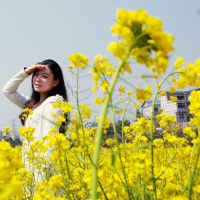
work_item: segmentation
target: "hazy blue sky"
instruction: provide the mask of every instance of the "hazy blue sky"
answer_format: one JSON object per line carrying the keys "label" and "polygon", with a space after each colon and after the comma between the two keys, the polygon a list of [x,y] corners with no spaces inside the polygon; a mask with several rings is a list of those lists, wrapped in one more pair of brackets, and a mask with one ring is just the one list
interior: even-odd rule
{"label": "hazy blue sky", "polygon": [[[37,0],[33,1],[21,0],[11,1],[0,1],[0,23],[1,27],[0,40],[0,66],[1,72],[0,87],[3,88],[4,84],[14,75],[24,67],[28,67],[40,61],[47,59],[53,59],[61,65],[66,79],[71,86],[75,84],[67,68],[69,64],[68,55],[77,52],[82,53],[88,57],[92,66],[94,56],[98,54],[102,54],[115,64],[117,64],[117,60],[112,58],[112,54],[107,51],[107,45],[116,40],[111,34],[110,29],[113,24],[116,14],[117,8],[124,8],[132,10],[136,10],[140,8],[147,10],[150,15],[163,19],[163,30],[174,35],[175,41],[174,46],[176,51],[171,53],[170,64],[168,71],[172,70],[173,64],[177,57],[181,56],[188,62],[194,62],[200,55],[200,16],[197,11],[200,7],[200,0],[170,0],[166,1],[158,0],[105,0],[97,1],[91,0],[77,1],[61,0],[57,1],[53,0]],[[0,96],[0,130],[6,126],[11,125],[11,119],[17,119],[18,115],[20,114],[21,110],[7,99],[1,91]],[[31,82],[29,78],[23,82],[19,89],[20,92],[26,95],[30,95]],[[94,107],[94,97],[103,94],[99,92],[91,95],[88,99],[81,102],[90,105],[92,109],[100,110],[101,106]],[[92,83],[92,78],[88,77],[81,79],[81,89],[87,89]],[[143,67],[134,68],[133,69],[133,75],[141,74],[146,69]],[[128,79],[133,85],[137,85],[140,81]],[[150,84],[152,88],[156,81],[150,83],[146,82],[141,85],[143,86]],[[69,98],[72,103],[76,102],[69,91]],[[20,125],[19,120],[16,121],[17,129]],[[81,98],[85,97],[87,93],[82,93]],[[94,113],[92,117],[100,115],[98,113]],[[133,88],[127,86],[127,91]],[[131,77],[125,73],[125,77]]]}

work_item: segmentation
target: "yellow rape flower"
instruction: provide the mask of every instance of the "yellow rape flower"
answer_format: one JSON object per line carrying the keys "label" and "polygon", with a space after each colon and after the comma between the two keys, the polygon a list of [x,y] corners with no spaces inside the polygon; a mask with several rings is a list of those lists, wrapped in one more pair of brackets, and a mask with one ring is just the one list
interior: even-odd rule
{"label": "yellow rape flower", "polygon": [[81,111],[82,118],[90,118],[92,112],[90,108],[88,108],[90,107],[85,104],[81,104],[79,105],[81,109],[80,113]]}
{"label": "yellow rape flower", "polygon": [[147,87],[146,85],[145,90],[139,89],[140,88],[135,88],[136,94],[136,98],[139,100],[143,100],[141,101],[145,100],[149,100],[151,98],[152,92],[151,88],[148,86]]}
{"label": "yellow rape flower", "polygon": [[162,96],[165,96],[166,94],[166,92],[164,90],[160,92],[161,97]]}
{"label": "yellow rape flower", "polygon": [[173,77],[172,76],[171,81],[174,83],[176,83],[176,79]]}
{"label": "yellow rape flower", "polygon": [[133,91],[128,91],[127,94],[131,96],[133,93]]}
{"label": "yellow rape flower", "polygon": [[[172,35],[164,32],[162,28],[162,20],[151,16],[144,10],[140,9],[136,11],[132,11],[123,9],[117,9],[117,18],[114,25],[111,30],[114,35],[118,34],[122,39],[117,42],[112,43],[108,46],[108,50],[112,52],[114,56],[124,60],[125,62],[124,66],[122,66],[121,73],[123,74],[124,70],[126,70],[130,73],[132,72],[128,62],[129,57],[136,59],[138,64],[144,64],[149,68],[152,64],[157,66],[152,67],[152,71],[160,73],[164,73],[168,65],[168,52],[175,50],[172,46],[174,40]],[[140,38],[147,47],[148,45],[148,50],[140,48],[141,45],[139,43],[132,47],[132,41],[139,35],[145,33],[148,35],[146,37]],[[154,58],[151,53],[153,51],[157,52]],[[130,54],[126,53],[130,51]]]}
{"label": "yellow rape flower", "polygon": [[183,133],[186,133],[184,134],[191,136],[189,137],[196,138],[197,137],[196,134],[192,129],[192,127],[184,127],[183,129]]}
{"label": "yellow rape flower", "polygon": [[101,97],[97,98],[94,98],[95,104],[96,105],[101,105],[102,101]]}
{"label": "yellow rape flower", "polygon": [[184,61],[185,62],[183,58],[180,57],[179,56],[174,64],[174,68],[177,69],[181,68],[182,66],[183,63],[184,65]]}
{"label": "yellow rape flower", "polygon": [[10,127],[11,126],[6,126],[8,127],[4,127],[3,130],[3,131],[8,132],[8,131]]}
{"label": "yellow rape flower", "polygon": [[[74,53],[76,54],[72,54],[71,56],[68,56],[68,58],[71,62],[72,65],[74,65],[74,67],[79,67],[83,69],[85,69],[87,65],[87,64],[89,61],[88,57],[86,57],[82,54],[78,53]],[[71,66],[70,67],[71,69]]]}
{"label": "yellow rape flower", "polygon": [[170,100],[175,103],[177,103],[178,99],[177,97],[171,96],[170,95]]}
{"label": "yellow rape flower", "polygon": [[[122,83],[119,88],[120,93],[125,93],[125,87],[122,86]],[[121,95],[120,94],[120,96],[121,96]]]}
{"label": "yellow rape flower", "polygon": [[56,122],[54,123],[57,125],[61,125],[63,121],[64,123],[66,121],[65,117],[64,117],[61,115],[60,114],[57,118]]}
{"label": "yellow rape flower", "polygon": [[123,113],[123,110],[121,109],[117,110],[113,110],[117,113],[115,114],[119,114]]}
{"label": "yellow rape flower", "polygon": [[67,113],[73,110],[74,105],[72,103],[64,101],[56,101],[56,102],[52,104],[52,108],[61,108],[63,114]]}
{"label": "yellow rape flower", "polygon": [[175,93],[176,91],[176,90],[172,85],[169,89],[170,94],[171,93]]}
{"label": "yellow rape flower", "polygon": [[52,119],[53,118],[57,117],[55,116],[57,115],[51,112]]}
{"label": "yellow rape flower", "polygon": [[173,197],[168,200],[188,200],[188,198],[187,197],[182,195],[178,195],[178,196]]}
{"label": "yellow rape flower", "polygon": [[151,66],[150,68],[152,72],[156,72],[157,70],[156,66]]}
{"label": "yellow rape flower", "polygon": [[134,103],[134,107],[137,108],[140,106],[140,103]]}

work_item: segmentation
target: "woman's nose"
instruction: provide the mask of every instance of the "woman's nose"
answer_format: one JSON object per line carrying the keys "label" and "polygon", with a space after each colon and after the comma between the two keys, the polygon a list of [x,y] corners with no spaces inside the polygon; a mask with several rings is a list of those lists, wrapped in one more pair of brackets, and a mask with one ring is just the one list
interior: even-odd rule
{"label": "woman's nose", "polygon": [[36,77],[36,81],[40,82],[41,81],[41,77],[39,75]]}

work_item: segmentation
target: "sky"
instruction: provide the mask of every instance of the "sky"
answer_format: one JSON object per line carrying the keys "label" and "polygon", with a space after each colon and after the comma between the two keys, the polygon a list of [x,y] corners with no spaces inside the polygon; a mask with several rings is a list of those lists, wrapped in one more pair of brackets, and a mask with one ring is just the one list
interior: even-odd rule
{"label": "sky", "polygon": [[[180,56],[184,58],[186,62],[194,63],[200,56],[200,15],[197,10],[200,10],[200,0],[170,0],[166,1],[160,0],[142,0],[138,1],[132,0],[103,0],[99,1],[89,0],[80,1],[76,0],[61,0],[57,1],[53,0],[37,0],[33,1],[21,0],[0,1],[0,23],[1,27],[0,40],[0,66],[1,72],[0,87],[3,88],[7,81],[24,67],[28,67],[46,59],[54,59],[61,67],[65,76],[65,80],[74,90],[75,81],[68,69],[69,61],[68,56],[74,53],[81,53],[89,58],[89,67],[82,74],[82,76],[87,75],[92,65],[95,55],[101,54],[109,59],[115,66],[118,62],[107,49],[108,44],[117,40],[117,38],[112,36],[110,29],[114,22],[116,15],[117,8],[125,8],[133,11],[141,8],[147,10],[150,15],[162,19],[164,31],[172,34],[175,39],[174,45],[175,51],[170,53],[170,63],[167,72],[171,72],[176,58]],[[7,99],[1,91],[0,94],[0,131],[6,126],[13,126],[13,119],[17,130],[21,126],[17,116],[23,111]],[[148,82],[131,77],[142,74],[147,69],[143,66],[132,66],[132,75],[125,73],[123,78],[126,78],[132,85],[137,86],[140,82],[142,87],[149,85],[154,91],[155,80]],[[81,101],[92,108],[93,112],[91,120],[95,117],[99,116],[102,105],[98,106],[94,106],[94,97],[103,96],[102,92],[98,92]],[[86,90],[94,84],[91,76],[87,76],[80,79],[80,91],[87,91],[80,93],[80,100],[88,96],[90,91]],[[27,78],[20,86],[18,91],[23,94],[29,96],[31,92],[31,78]],[[118,82],[115,89],[116,91],[121,83],[126,87],[126,91],[134,90],[131,86],[123,82]],[[76,103],[69,88],[68,93],[70,102]],[[166,84],[162,89],[166,89],[170,86]],[[117,98],[117,92],[115,92],[113,98]],[[122,103],[120,108],[124,108],[124,103]]]}

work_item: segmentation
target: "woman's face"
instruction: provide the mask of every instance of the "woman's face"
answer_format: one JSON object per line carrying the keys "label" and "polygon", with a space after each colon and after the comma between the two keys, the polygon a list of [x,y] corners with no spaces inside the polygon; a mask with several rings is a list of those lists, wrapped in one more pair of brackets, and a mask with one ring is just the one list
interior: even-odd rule
{"label": "woman's face", "polygon": [[48,66],[46,65],[43,69],[39,69],[34,72],[33,79],[33,83],[34,89],[35,91],[41,93],[39,94],[47,95],[52,88],[56,86],[59,82],[59,80],[54,80],[54,76],[52,72]]}

